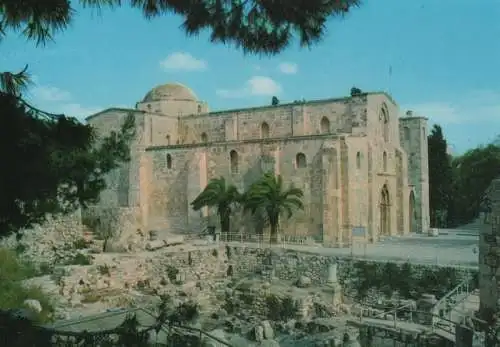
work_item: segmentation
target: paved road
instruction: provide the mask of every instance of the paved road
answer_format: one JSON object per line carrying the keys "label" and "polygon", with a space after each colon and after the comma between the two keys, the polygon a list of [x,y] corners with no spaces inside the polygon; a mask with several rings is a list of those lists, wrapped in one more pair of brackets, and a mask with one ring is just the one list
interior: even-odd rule
{"label": "paved road", "polygon": [[[409,261],[413,263],[442,265],[443,266],[450,265],[477,268],[478,264],[478,256],[477,252],[478,240],[478,234],[473,232],[468,233],[464,232],[450,231],[447,234],[434,237],[418,234],[406,236],[389,238],[382,240],[375,244],[365,244],[358,243],[348,248],[328,248],[319,246],[315,246],[284,244],[273,246],[273,248],[284,248],[324,255],[339,256],[352,256],[356,258],[364,258],[379,261]],[[244,243],[245,246],[252,247],[269,247],[267,244],[261,245],[254,243]],[[237,246],[242,244],[235,241],[232,245]]]}

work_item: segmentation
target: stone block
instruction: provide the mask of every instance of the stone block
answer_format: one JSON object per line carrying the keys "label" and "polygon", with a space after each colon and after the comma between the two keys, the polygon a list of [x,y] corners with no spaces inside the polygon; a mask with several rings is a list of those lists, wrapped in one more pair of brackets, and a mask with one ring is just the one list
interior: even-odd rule
{"label": "stone block", "polygon": [[174,236],[170,236],[166,237],[163,241],[166,246],[170,246],[179,245],[184,243],[184,236],[180,235],[176,235]]}
{"label": "stone block", "polygon": [[146,244],[146,250],[151,251],[153,251],[166,247],[166,245],[164,241],[162,240],[156,240],[152,241],[148,241]]}

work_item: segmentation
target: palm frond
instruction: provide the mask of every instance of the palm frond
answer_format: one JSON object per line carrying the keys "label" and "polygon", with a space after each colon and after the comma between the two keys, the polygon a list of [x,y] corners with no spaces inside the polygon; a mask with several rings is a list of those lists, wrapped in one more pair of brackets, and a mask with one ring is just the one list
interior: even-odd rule
{"label": "palm frond", "polygon": [[233,204],[242,201],[241,195],[236,186],[227,183],[224,177],[219,178],[215,178],[210,180],[204,189],[190,204],[193,209],[197,211],[206,206],[211,207],[217,206],[223,213],[226,209],[230,209]]}
{"label": "palm frond", "polygon": [[24,69],[17,73],[8,72],[4,72],[0,73],[0,91],[10,95],[18,96],[24,91],[25,91],[32,82],[30,74],[27,72],[28,68],[27,64]]}

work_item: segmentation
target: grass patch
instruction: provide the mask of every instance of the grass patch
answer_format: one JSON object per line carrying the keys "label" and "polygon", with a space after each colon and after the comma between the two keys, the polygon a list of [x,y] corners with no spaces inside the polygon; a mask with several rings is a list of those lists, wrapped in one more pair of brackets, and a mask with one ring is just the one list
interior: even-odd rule
{"label": "grass patch", "polygon": [[53,312],[53,308],[47,295],[39,287],[27,287],[22,285],[20,281],[40,275],[40,271],[34,266],[28,262],[22,261],[18,258],[16,252],[5,248],[0,248],[0,309],[9,309],[24,308],[24,301],[28,299],[33,299],[39,301],[43,309],[37,316],[40,322],[48,322]]}

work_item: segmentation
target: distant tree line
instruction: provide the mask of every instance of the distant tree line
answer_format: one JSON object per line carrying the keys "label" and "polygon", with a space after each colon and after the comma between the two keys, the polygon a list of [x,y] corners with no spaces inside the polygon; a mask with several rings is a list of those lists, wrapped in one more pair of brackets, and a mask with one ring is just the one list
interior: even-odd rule
{"label": "distant tree line", "polygon": [[448,153],[448,145],[441,126],[434,125],[428,137],[429,169],[430,211],[431,226],[452,228],[473,222],[479,215],[481,207],[481,202],[486,191],[493,179],[500,176],[500,143],[498,139],[490,143],[469,150],[461,155],[454,156]]}

